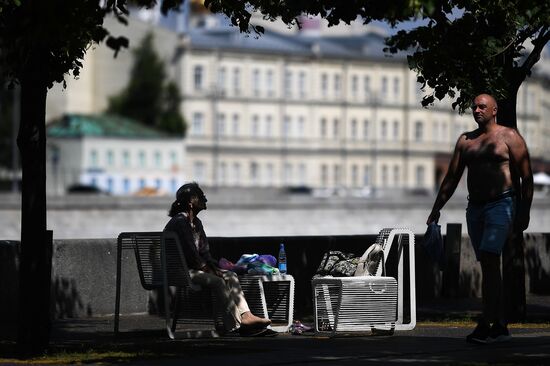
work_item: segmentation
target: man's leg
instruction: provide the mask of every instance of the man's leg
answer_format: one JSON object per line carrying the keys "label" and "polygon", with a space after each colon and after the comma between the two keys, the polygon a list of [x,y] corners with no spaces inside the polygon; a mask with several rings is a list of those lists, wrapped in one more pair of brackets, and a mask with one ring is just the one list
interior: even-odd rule
{"label": "man's leg", "polygon": [[480,260],[482,272],[482,296],[483,310],[482,315],[485,320],[490,323],[494,323],[503,320],[502,297],[502,281],[500,265],[500,255],[484,251],[480,251]]}
{"label": "man's leg", "polygon": [[[474,250],[477,260],[481,262],[482,260],[482,252],[479,250],[483,239],[485,219],[484,218],[484,211],[483,206],[477,205],[469,204],[467,208],[466,215],[468,232],[472,246]],[[485,312],[482,312],[477,325],[473,332],[466,337],[466,341],[474,343],[487,343],[489,336],[490,327],[489,320],[485,318]],[[482,300],[483,304],[483,294],[487,292],[483,289],[483,280],[485,280],[485,276],[482,277]],[[483,264],[482,266],[482,273],[483,271]]]}

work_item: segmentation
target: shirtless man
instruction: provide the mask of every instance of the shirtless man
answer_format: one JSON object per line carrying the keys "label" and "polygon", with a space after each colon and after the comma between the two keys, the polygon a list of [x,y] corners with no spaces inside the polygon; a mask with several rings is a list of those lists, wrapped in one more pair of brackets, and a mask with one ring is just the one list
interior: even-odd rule
{"label": "shirtless man", "polygon": [[500,255],[509,235],[520,235],[528,227],[530,218],[529,214],[533,193],[533,180],[528,151],[525,143],[517,130],[499,125],[496,123],[497,103],[491,95],[481,94],[475,98],[472,107],[473,116],[478,125],[476,130],[464,133],[459,137],[446,175],[443,180],[427,222],[429,224],[439,219],[440,211],[454,192],[466,167],[468,168],[467,183],[469,195],[466,216],[469,235],[482,271],[482,292],[483,312],[474,331],[467,337],[467,341],[477,343],[504,341],[510,339],[502,298],[502,281],[500,265]]}

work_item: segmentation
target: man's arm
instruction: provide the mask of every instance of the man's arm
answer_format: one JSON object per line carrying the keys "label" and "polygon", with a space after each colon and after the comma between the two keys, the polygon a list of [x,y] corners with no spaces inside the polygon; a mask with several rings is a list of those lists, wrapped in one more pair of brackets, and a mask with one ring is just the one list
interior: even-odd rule
{"label": "man's arm", "polygon": [[452,158],[449,165],[447,172],[442,182],[431,212],[428,217],[427,222],[428,226],[431,222],[438,221],[440,215],[440,211],[453,194],[459,182],[464,170],[465,166],[464,160],[462,154],[462,147],[464,143],[465,135],[461,135],[457,141]]}
{"label": "man's arm", "polygon": [[530,209],[533,197],[533,177],[528,150],[525,141],[516,130],[511,130],[509,141],[507,144],[510,152],[510,168],[513,174],[519,181],[520,186],[519,193],[515,224],[515,229],[519,231],[525,231],[529,225],[530,217]]}

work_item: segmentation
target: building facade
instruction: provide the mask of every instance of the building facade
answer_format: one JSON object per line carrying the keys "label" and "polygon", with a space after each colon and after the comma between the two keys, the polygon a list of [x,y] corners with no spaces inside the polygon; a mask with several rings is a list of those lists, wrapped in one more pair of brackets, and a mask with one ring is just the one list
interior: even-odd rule
{"label": "building facade", "polygon": [[[194,29],[181,42],[180,84],[184,95],[183,111],[190,126],[187,142],[187,169],[196,180],[212,186],[309,186],[315,188],[358,189],[369,187],[379,190],[431,190],[436,187],[444,172],[459,133],[478,127],[470,114],[459,115],[446,100],[428,109],[421,108],[422,93],[403,56],[387,57],[383,54],[383,36],[373,33],[335,37],[279,34],[268,31],[258,39],[242,36],[235,29]],[[526,139],[533,157],[539,160],[549,153],[543,141],[548,141],[548,87],[541,78],[527,80],[520,92],[518,110],[518,127]]]}
{"label": "building facade", "polygon": [[[379,191],[406,190],[430,191],[436,188],[445,171],[451,152],[460,133],[477,127],[470,114],[460,115],[450,107],[450,101],[442,101],[427,109],[421,107],[422,94],[416,82],[416,75],[409,70],[404,56],[387,57],[383,52],[383,35],[374,31],[334,36],[307,33],[282,33],[268,30],[259,38],[240,34],[236,28],[214,26],[196,27],[181,35],[154,27],[161,52],[171,75],[180,87],[183,97],[181,109],[188,124],[185,161],[183,168],[185,177],[207,186],[275,187],[306,186],[316,189],[361,191],[367,188]],[[550,152],[546,144],[550,134],[550,87],[545,73],[536,73],[522,85],[518,98],[518,129],[526,139],[535,165],[544,171],[547,167],[545,158]],[[59,109],[74,112],[86,106],[85,112],[97,112],[106,105],[107,97],[121,91],[128,77],[121,77],[119,82],[111,76],[129,67],[117,65],[116,73],[105,57],[113,57],[101,47],[87,54],[84,68],[93,82],[73,81],[65,93],[95,101],[91,103],[68,103]],[[133,19],[129,26],[138,30],[132,37],[139,41],[138,34],[145,34],[146,25]],[[93,85],[108,84],[100,90]],[[538,64],[549,63],[544,57]],[[89,64],[102,66],[88,69]]]}
{"label": "building facade", "polygon": [[110,116],[85,115],[69,114],[48,124],[47,167],[47,190],[49,194],[56,195],[65,193],[71,186],[82,185],[95,187],[110,194],[119,195],[146,194],[161,194],[174,193],[187,178],[183,172],[184,152],[183,138],[173,137],[141,125],[131,120]]}

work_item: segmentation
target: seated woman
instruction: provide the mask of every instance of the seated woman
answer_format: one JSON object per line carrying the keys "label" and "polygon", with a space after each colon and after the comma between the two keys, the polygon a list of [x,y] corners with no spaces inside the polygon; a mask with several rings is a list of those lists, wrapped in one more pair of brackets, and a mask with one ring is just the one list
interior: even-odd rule
{"label": "seated woman", "polygon": [[251,313],[239,283],[238,277],[233,272],[220,269],[210,253],[208,241],[201,222],[197,217],[199,212],[206,209],[207,200],[203,192],[196,182],[186,184],[179,188],[176,194],[176,200],[172,205],[168,215],[172,218],[163,230],[176,233],[185,255],[192,282],[203,287],[211,288],[215,296],[215,305],[218,312],[223,315],[223,320],[225,331],[230,332],[238,329],[241,335],[265,335],[267,326],[272,322],[268,319],[257,317]]}

